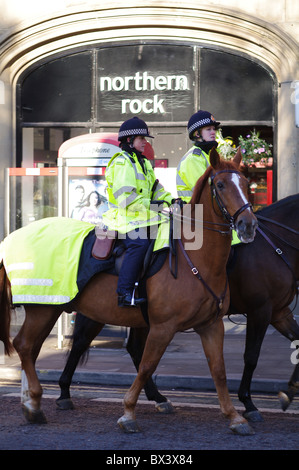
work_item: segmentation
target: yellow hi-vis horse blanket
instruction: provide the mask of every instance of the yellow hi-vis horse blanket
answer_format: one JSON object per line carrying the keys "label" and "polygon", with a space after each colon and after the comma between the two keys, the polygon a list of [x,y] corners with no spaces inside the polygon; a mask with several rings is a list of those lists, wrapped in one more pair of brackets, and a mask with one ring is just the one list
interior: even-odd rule
{"label": "yellow hi-vis horse blanket", "polygon": [[11,283],[12,297],[13,304],[62,304],[67,303],[75,297],[78,292],[76,280],[83,241],[90,231],[96,228],[92,224],[64,217],[51,217],[34,222],[13,232],[3,240],[0,246],[0,253],[9,279]]}

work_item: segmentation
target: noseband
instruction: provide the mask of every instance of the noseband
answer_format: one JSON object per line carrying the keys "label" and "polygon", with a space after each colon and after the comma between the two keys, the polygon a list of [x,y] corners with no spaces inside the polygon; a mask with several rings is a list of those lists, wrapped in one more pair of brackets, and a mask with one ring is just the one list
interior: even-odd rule
{"label": "noseband", "polygon": [[234,173],[239,175],[242,177],[239,171],[235,170],[220,170],[210,177],[210,184],[211,188],[212,198],[215,199],[220,210],[225,219],[229,222],[231,230],[235,228],[235,223],[239,215],[248,208],[252,208],[252,204],[249,202],[240,207],[235,213],[234,215],[230,215],[229,211],[227,210],[223,201],[217,190],[215,183],[215,177],[222,173]]}

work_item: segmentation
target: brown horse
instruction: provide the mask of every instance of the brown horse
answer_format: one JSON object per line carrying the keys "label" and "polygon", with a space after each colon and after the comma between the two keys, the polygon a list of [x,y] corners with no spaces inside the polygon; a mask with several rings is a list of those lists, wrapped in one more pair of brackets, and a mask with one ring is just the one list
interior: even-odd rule
{"label": "brown horse", "polygon": [[[183,208],[181,216],[182,231],[177,256],[177,277],[172,276],[167,261],[157,274],[147,280],[148,313],[150,328],[137,376],[124,398],[124,415],[117,421],[125,432],[137,432],[138,428],[135,416],[135,408],[140,393],[146,381],[154,372],[163,354],[176,332],[194,328],[201,338],[204,350],[216,388],[222,413],[230,419],[230,430],[245,435],[253,433],[245,418],[239,415],[233,406],[227,389],[223,350],[224,328],[222,318],[229,308],[229,293],[226,272],[226,267],[231,245],[231,230],[234,226],[240,239],[246,243],[253,241],[257,224],[255,217],[248,202],[248,182],[238,170],[241,159],[239,151],[233,162],[221,161],[217,152],[214,148],[210,156],[211,165],[197,183],[191,202]],[[43,422],[45,418],[40,407],[42,389],[35,370],[35,363],[41,347],[61,313],[69,309],[78,311],[103,325],[107,323],[121,326],[136,327],[147,327],[139,308],[118,308],[116,290],[117,277],[110,274],[101,273],[94,276],[82,291],[75,298],[70,305],[24,305],[26,314],[25,320],[13,344],[19,355],[22,366],[22,404],[25,417],[32,422]],[[10,285],[3,266],[1,272],[1,321],[0,338],[4,343],[7,353],[11,347],[8,335],[10,308],[8,292]],[[202,203],[203,211],[203,230],[204,234],[202,247],[195,248],[184,235],[184,219],[191,215],[193,233],[198,222],[195,218],[197,205]]]}
{"label": "brown horse", "polygon": [[[238,393],[239,399],[244,405],[245,409],[243,415],[250,421],[260,421],[264,419],[254,403],[251,394],[251,382],[259,357],[266,330],[270,324],[295,345],[299,345],[299,327],[289,305],[295,299],[298,303],[299,255],[299,193],[280,200],[255,213],[259,223],[254,243],[234,245],[231,251],[227,270],[230,290],[230,303],[228,315],[243,314],[247,317],[246,342],[244,356],[244,369]],[[77,313],[74,329],[72,345],[67,362],[59,380],[61,394],[56,402],[59,409],[72,409],[74,406],[71,399],[70,390],[73,375],[80,360],[85,359],[91,342],[101,331],[101,325]],[[130,328],[126,348],[137,370],[140,363],[147,335],[147,329],[137,328]],[[282,409],[286,410],[299,390],[299,376],[298,349],[291,354],[291,361],[296,364],[288,385],[288,390],[278,393]],[[156,402],[156,407],[159,412],[167,413],[172,411],[171,403],[158,390],[153,380],[149,378],[144,388],[147,398]]]}
{"label": "brown horse", "polygon": [[[233,314],[237,313],[246,314],[247,319],[246,336],[246,343],[244,355],[244,368],[238,394],[240,401],[245,405],[245,417],[251,421],[258,421],[263,420],[261,414],[252,401],[251,392],[251,382],[258,360],[262,345],[267,329],[270,324],[292,342],[299,340],[299,327],[293,315],[289,306],[297,294],[297,284],[299,277],[299,246],[298,242],[299,228],[299,193],[283,199],[255,213],[259,226],[254,242],[246,245],[242,244],[235,246],[228,267],[228,276],[230,288],[231,304],[228,313]],[[299,387],[299,367],[296,366],[289,383],[289,389],[287,393],[280,392],[280,398],[283,410],[288,407]]]}

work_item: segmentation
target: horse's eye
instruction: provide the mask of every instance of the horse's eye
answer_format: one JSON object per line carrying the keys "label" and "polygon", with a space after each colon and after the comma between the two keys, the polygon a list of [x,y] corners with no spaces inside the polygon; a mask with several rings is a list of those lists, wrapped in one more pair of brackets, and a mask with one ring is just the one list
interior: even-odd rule
{"label": "horse's eye", "polygon": [[220,191],[221,190],[224,188],[224,185],[222,181],[218,181],[217,183],[217,187]]}

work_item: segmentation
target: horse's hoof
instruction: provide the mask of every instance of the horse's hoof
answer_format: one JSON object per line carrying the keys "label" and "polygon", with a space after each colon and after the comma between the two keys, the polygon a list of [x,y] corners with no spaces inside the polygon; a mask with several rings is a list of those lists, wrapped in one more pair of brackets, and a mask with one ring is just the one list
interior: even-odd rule
{"label": "horse's hoof", "polygon": [[280,391],[278,395],[279,401],[280,401],[281,409],[284,411],[286,411],[289,406],[291,402],[289,398],[285,392]]}
{"label": "horse's hoof", "polygon": [[71,399],[67,398],[68,399],[57,399],[56,402],[57,408],[60,410],[72,410],[75,408],[73,403]]}
{"label": "horse's hoof", "polygon": [[139,433],[140,431],[140,429],[136,421],[134,420],[130,420],[124,417],[121,417],[117,422],[121,429],[126,433]]}
{"label": "horse's hoof", "polygon": [[261,414],[258,410],[252,410],[254,411],[244,412],[243,415],[249,422],[263,422],[264,420]]}
{"label": "horse's hoof", "polygon": [[231,429],[233,433],[244,436],[250,435],[254,435],[255,433],[253,429],[251,428],[249,424],[245,422],[246,423],[237,423],[230,426],[230,430]]}
{"label": "horse's hoof", "polygon": [[24,404],[22,406],[22,410],[25,417],[27,421],[28,422],[32,424],[46,424],[47,422],[46,418],[42,410],[35,410],[31,409]]}
{"label": "horse's hoof", "polygon": [[171,402],[170,401],[166,401],[166,402],[157,403],[155,406],[158,412],[164,414],[170,414],[174,412],[174,408]]}

